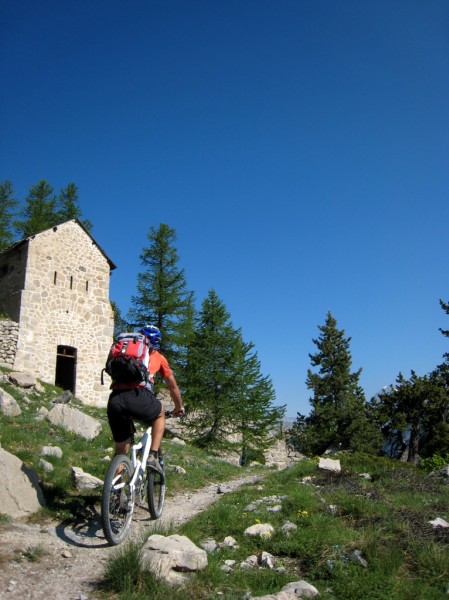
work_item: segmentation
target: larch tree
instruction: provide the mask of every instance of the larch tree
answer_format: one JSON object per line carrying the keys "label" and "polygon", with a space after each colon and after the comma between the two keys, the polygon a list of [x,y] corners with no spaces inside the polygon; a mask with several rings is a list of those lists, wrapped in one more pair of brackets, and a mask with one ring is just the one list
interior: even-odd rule
{"label": "larch tree", "polygon": [[263,452],[273,442],[273,438],[281,434],[283,427],[283,420],[286,410],[286,406],[275,406],[276,394],[271,380],[268,376],[264,376],[261,371],[261,365],[253,342],[246,343],[241,336],[238,342],[239,347],[236,379],[239,384],[236,390],[236,396],[234,401],[237,430],[241,438],[241,446],[240,451],[242,464],[247,464],[254,460],[263,461]]}
{"label": "larch tree", "polygon": [[57,217],[59,222],[65,222],[69,220],[76,219],[80,221],[86,229],[87,231],[91,232],[93,228],[93,224],[90,220],[83,218],[81,208],[80,208],[78,187],[72,182],[60,191],[57,202]]}
{"label": "larch tree", "polygon": [[239,333],[232,325],[228,311],[214,290],[210,290],[202,305],[197,326],[188,348],[186,388],[184,394],[184,401],[190,412],[186,422],[191,431],[194,441],[198,446],[217,451],[224,448],[228,449],[233,446],[229,439],[236,429],[235,400],[239,386],[237,365],[239,358]]}
{"label": "larch tree", "polygon": [[196,444],[211,451],[234,450],[241,455],[243,463],[256,459],[261,461],[264,449],[272,442],[273,436],[281,431],[285,407],[274,407],[275,393],[269,377],[262,375],[260,362],[252,342],[244,342],[240,329],[234,328],[225,305],[214,290],[210,290],[202,305],[197,325],[188,348],[187,381],[184,397],[187,406],[192,412],[187,422]]}
{"label": "larch tree", "polygon": [[115,301],[111,300],[111,306],[113,311],[114,319],[114,331],[113,335],[115,339],[119,334],[128,330],[128,325],[123,317],[120,309],[118,305]]}
{"label": "larch tree", "polygon": [[29,193],[25,199],[25,205],[19,216],[20,218],[13,224],[23,239],[59,224],[59,218],[57,212],[56,205],[57,199],[54,193],[54,189],[46,180],[42,180],[38,183],[30,188]]}
{"label": "larch tree", "polygon": [[19,201],[15,198],[13,185],[8,179],[0,183],[0,253],[13,243],[14,239],[14,231],[13,220]]}
{"label": "larch tree", "polygon": [[179,267],[179,256],[175,245],[176,239],[175,230],[162,222],[158,228],[151,227],[147,236],[149,245],[143,249],[140,259],[143,270],[138,274],[137,283],[137,294],[131,298],[132,306],[129,312],[128,320],[138,327],[151,323],[159,328],[162,333],[162,344],[161,349],[175,370],[178,362],[182,361],[182,348],[185,344],[182,325],[189,307],[189,293],[187,289],[184,269]]}

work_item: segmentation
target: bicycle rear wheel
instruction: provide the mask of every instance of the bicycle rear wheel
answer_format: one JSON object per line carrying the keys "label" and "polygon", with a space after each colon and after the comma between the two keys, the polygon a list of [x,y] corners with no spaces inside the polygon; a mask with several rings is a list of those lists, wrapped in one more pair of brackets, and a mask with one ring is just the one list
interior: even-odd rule
{"label": "bicycle rear wheel", "polygon": [[150,469],[147,474],[147,496],[149,511],[152,518],[157,519],[161,517],[165,498],[165,474],[163,473],[157,472]]}
{"label": "bicycle rear wheel", "polygon": [[130,459],[125,455],[118,455],[113,458],[106,475],[103,488],[101,510],[101,515],[103,531],[106,538],[111,545],[118,545],[126,538],[131,524],[134,507],[134,503],[130,493],[129,484],[133,474],[133,468]]}

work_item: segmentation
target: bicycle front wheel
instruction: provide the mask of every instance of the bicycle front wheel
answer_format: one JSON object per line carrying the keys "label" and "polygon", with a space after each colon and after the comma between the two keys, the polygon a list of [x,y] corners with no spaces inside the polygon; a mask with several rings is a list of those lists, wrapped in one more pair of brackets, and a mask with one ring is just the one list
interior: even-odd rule
{"label": "bicycle front wheel", "polygon": [[113,458],[106,475],[103,488],[101,510],[101,515],[103,531],[106,538],[111,545],[118,545],[126,538],[131,524],[134,507],[134,502],[130,492],[129,484],[133,474],[133,468],[130,459],[125,455],[118,455]]}
{"label": "bicycle front wheel", "polygon": [[149,511],[152,518],[157,520],[161,516],[163,508],[165,496],[165,474],[150,470],[149,469],[147,476],[147,496]]}

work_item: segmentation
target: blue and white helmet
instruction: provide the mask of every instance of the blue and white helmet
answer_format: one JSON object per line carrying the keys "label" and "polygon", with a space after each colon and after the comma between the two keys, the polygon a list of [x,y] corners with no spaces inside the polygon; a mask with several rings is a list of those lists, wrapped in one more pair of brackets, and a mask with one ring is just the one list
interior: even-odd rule
{"label": "blue and white helmet", "polygon": [[160,348],[161,340],[161,332],[156,326],[152,325],[146,325],[139,331],[143,334],[148,338],[150,342],[152,347],[156,350]]}

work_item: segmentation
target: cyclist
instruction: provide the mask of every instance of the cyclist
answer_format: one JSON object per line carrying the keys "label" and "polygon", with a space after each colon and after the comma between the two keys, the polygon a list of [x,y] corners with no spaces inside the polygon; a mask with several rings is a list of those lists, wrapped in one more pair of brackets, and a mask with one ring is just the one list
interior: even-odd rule
{"label": "cyclist", "polygon": [[[115,455],[128,453],[131,442],[131,424],[134,419],[148,426],[152,425],[152,441],[147,466],[160,471],[161,469],[158,458],[158,454],[165,429],[165,411],[162,404],[144,382],[119,383],[113,381],[111,387],[112,391],[109,398],[107,409],[108,419],[115,445]],[[150,357],[149,368],[150,382],[154,384],[154,375],[159,372],[167,385],[175,408],[172,416],[181,416],[185,413],[180,391],[172,371],[166,358],[159,352],[161,341],[161,332],[155,325],[147,325],[139,331],[146,336],[150,349]]]}

